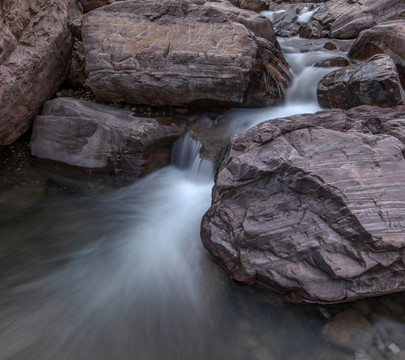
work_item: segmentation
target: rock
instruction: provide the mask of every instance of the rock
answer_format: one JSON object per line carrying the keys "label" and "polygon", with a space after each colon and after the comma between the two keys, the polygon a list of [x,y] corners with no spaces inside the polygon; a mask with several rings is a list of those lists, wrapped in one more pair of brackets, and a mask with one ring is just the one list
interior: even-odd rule
{"label": "rock", "polygon": [[405,98],[395,66],[389,55],[379,54],[374,56],[367,62],[352,65],[329,73],[319,81],[317,89],[317,97],[320,106],[326,108],[341,108],[346,109],[361,105],[374,105],[382,107],[389,107],[405,103]]}
{"label": "rock", "polygon": [[173,119],[158,119],[134,117],[131,111],[98,104],[92,102],[67,98],[58,98],[45,103],[41,114],[35,118],[30,148],[32,155],[40,159],[46,159],[76,167],[85,168],[100,172],[116,170],[123,175],[136,178],[145,174],[150,171],[170,163],[171,143],[184,132],[184,126],[178,123]]}
{"label": "rock", "polygon": [[92,10],[96,9],[100,7],[114,3],[117,0],[81,0],[81,1],[83,8],[83,12],[86,13]]}
{"label": "rock", "polygon": [[77,88],[85,86],[87,77],[85,70],[85,65],[84,48],[82,42],[75,40],[74,42],[71,61],[69,71],[66,80],[67,85],[74,88]]}
{"label": "rock", "polygon": [[317,61],[317,62],[312,65],[315,67],[345,67],[350,65],[349,61],[346,58],[342,57],[335,57],[333,58],[329,58]]}
{"label": "rock", "polygon": [[303,38],[313,38],[318,39],[322,37],[322,28],[319,22],[315,20],[310,21],[310,22],[302,24],[299,29],[299,36]]}
{"label": "rock", "polygon": [[227,2],[207,2],[203,0],[185,1],[166,0],[158,2],[149,0],[139,2],[121,1],[86,14],[83,20],[83,40],[86,58],[86,69],[88,73],[88,85],[100,101],[121,102],[159,106],[185,106],[194,107],[265,106],[281,101],[285,95],[285,90],[290,79],[288,68],[274,33],[271,22],[263,16],[250,11],[240,9]]}
{"label": "rock", "polygon": [[76,18],[78,19],[74,19],[70,24],[70,29],[73,36],[75,40],[82,41],[81,30],[82,23],[81,22],[81,18]]}
{"label": "rock", "polygon": [[348,309],[337,315],[332,318],[325,327],[323,333],[326,339],[333,344],[351,351],[356,351],[360,349],[367,349],[373,343],[373,335],[371,323],[358,312],[352,309]]}
{"label": "rock", "polygon": [[223,265],[237,281],[271,287],[285,293],[292,293],[307,301],[323,303],[343,302],[405,290],[405,264],[403,260],[405,245],[405,190],[402,179],[405,174],[404,144],[385,132],[390,123],[405,118],[405,106],[393,109],[363,106],[346,111],[337,110],[295,116],[264,122],[232,138],[217,173],[212,195],[212,205],[202,219],[201,236],[204,245],[211,255]]}
{"label": "rock", "polygon": [[385,53],[391,57],[395,64],[403,87],[405,87],[405,19],[399,19],[374,26],[373,28],[363,31],[356,40],[350,49],[348,55],[349,58],[364,60],[368,59],[376,54]]}
{"label": "rock", "polygon": [[402,0],[368,0],[356,10],[349,8],[334,21],[331,28],[331,37],[344,39],[351,38],[356,38],[362,30],[368,29],[380,23],[390,20],[399,19],[405,16],[405,2]]}
{"label": "rock", "polygon": [[337,47],[333,42],[327,41],[329,42],[325,43],[324,48],[328,50],[336,50],[337,48]]}
{"label": "rock", "polygon": [[0,30],[2,35],[0,42],[0,145],[10,144],[27,131],[34,117],[38,112],[43,103],[53,95],[62,83],[68,70],[73,41],[69,29],[70,15],[75,16],[73,0],[69,1],[61,0],[41,0],[25,1],[3,0],[0,10]]}
{"label": "rock", "polygon": [[268,8],[269,6],[270,1],[268,0],[237,0],[234,5],[235,5],[243,9],[259,12],[264,10]]}

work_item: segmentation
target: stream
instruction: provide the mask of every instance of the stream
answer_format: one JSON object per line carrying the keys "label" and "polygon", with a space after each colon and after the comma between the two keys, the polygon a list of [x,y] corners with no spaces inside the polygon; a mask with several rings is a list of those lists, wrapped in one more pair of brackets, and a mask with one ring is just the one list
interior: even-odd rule
{"label": "stream", "polygon": [[[387,360],[394,352],[380,349],[375,341],[367,348],[339,347],[322,336],[328,319],[347,309],[369,306],[372,314],[379,314],[381,300],[366,300],[350,304],[327,306],[289,303],[285,297],[270,290],[238,284],[210,257],[203,247],[199,235],[201,218],[210,205],[214,173],[213,163],[199,157],[200,144],[187,135],[173,148],[173,164],[155,172],[128,186],[118,189],[87,179],[80,185],[70,179],[42,172],[34,167],[23,169],[19,185],[0,193],[0,360],[31,359],[35,360],[170,359],[255,359],[259,360],[328,359],[375,359],[370,355],[373,350]],[[334,68],[316,68],[311,66],[315,61],[332,56],[346,56],[342,51],[328,51],[323,49],[324,40],[316,41],[292,38],[279,40],[294,75],[285,104],[265,109],[233,109],[221,116],[230,122],[228,132],[233,134],[272,118],[319,111],[315,93],[317,81]],[[369,325],[367,331],[378,333],[379,322],[368,315]],[[384,298],[403,307],[404,295]],[[403,320],[398,316],[390,324],[403,327]]]}

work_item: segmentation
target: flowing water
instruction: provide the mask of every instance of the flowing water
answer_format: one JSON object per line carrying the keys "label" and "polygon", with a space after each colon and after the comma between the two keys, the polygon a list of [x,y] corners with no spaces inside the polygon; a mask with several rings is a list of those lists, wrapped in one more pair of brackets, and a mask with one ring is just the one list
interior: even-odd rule
{"label": "flowing water", "polygon": [[[85,190],[64,178],[37,174],[35,169],[28,171],[29,187],[24,182],[0,195],[0,360],[21,359],[48,360],[153,359],[353,359],[355,349],[342,350],[325,341],[322,332],[328,318],[345,308],[288,303],[284,297],[269,290],[241,285],[231,281],[226,272],[208,256],[201,243],[199,233],[201,217],[210,205],[214,169],[212,163],[199,157],[200,145],[187,135],[174,146],[173,165],[161,169],[127,187],[116,189],[90,182],[83,185]],[[320,58],[332,56],[330,52],[322,51],[320,45],[312,46],[313,51],[299,52],[305,40],[287,39],[281,43],[295,76],[286,104],[272,108],[232,110],[223,116],[233,122],[228,132],[234,133],[268,119],[299,113],[319,111],[313,91],[318,79],[331,69],[314,68],[309,66]],[[367,356],[366,349],[357,349],[357,356]]]}

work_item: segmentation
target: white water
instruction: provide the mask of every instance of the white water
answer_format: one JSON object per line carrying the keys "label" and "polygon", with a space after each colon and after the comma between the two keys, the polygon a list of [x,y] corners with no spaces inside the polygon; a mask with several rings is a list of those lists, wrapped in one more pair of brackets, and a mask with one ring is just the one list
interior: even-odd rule
{"label": "white water", "polygon": [[298,16],[297,21],[299,23],[306,23],[310,21],[314,13],[318,10],[319,6],[315,6],[312,10],[309,10],[309,7],[304,7],[302,10],[300,15]]}
{"label": "white water", "polygon": [[[306,316],[302,306],[298,312],[290,307],[280,314],[281,298],[271,292],[265,292],[265,307],[261,301],[262,292],[258,289],[242,287],[231,282],[225,272],[208,257],[202,246],[199,235],[201,217],[209,207],[213,180],[213,167],[210,162],[199,158],[200,145],[188,135],[174,147],[174,164],[156,172],[128,187],[97,197],[50,195],[32,209],[27,209],[30,218],[16,219],[16,225],[8,230],[10,242],[36,243],[44,252],[37,262],[35,253],[22,256],[30,265],[16,270],[12,278],[0,283],[0,359],[68,360],[129,359],[246,359],[291,358],[291,342],[295,343],[296,359],[306,351],[310,353],[320,346],[318,317]],[[268,119],[300,113],[311,113],[319,110],[312,85],[328,70],[308,67],[318,57],[326,56],[319,52],[296,53],[294,39],[283,42],[296,77],[284,105],[270,108],[232,110],[223,116],[233,119],[229,132],[234,133]],[[42,263],[42,257],[52,264],[45,272],[36,270]],[[64,244],[73,242],[88,244],[69,251]],[[55,243],[54,247],[44,247],[43,243]]]}

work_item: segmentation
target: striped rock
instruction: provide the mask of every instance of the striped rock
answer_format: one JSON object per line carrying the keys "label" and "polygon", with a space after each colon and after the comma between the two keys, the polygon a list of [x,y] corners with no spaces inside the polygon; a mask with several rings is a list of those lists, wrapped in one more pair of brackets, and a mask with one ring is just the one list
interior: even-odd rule
{"label": "striped rock", "polygon": [[404,146],[405,134],[405,106],[390,109],[362,106],[348,111],[334,110],[267,121],[232,138],[217,174],[211,206],[203,218],[201,234],[204,245],[213,257],[225,266],[235,280],[246,283],[265,285],[286,293],[291,293],[307,301],[326,303],[340,302],[401,291],[405,289],[405,185],[403,181],[405,174]]}

